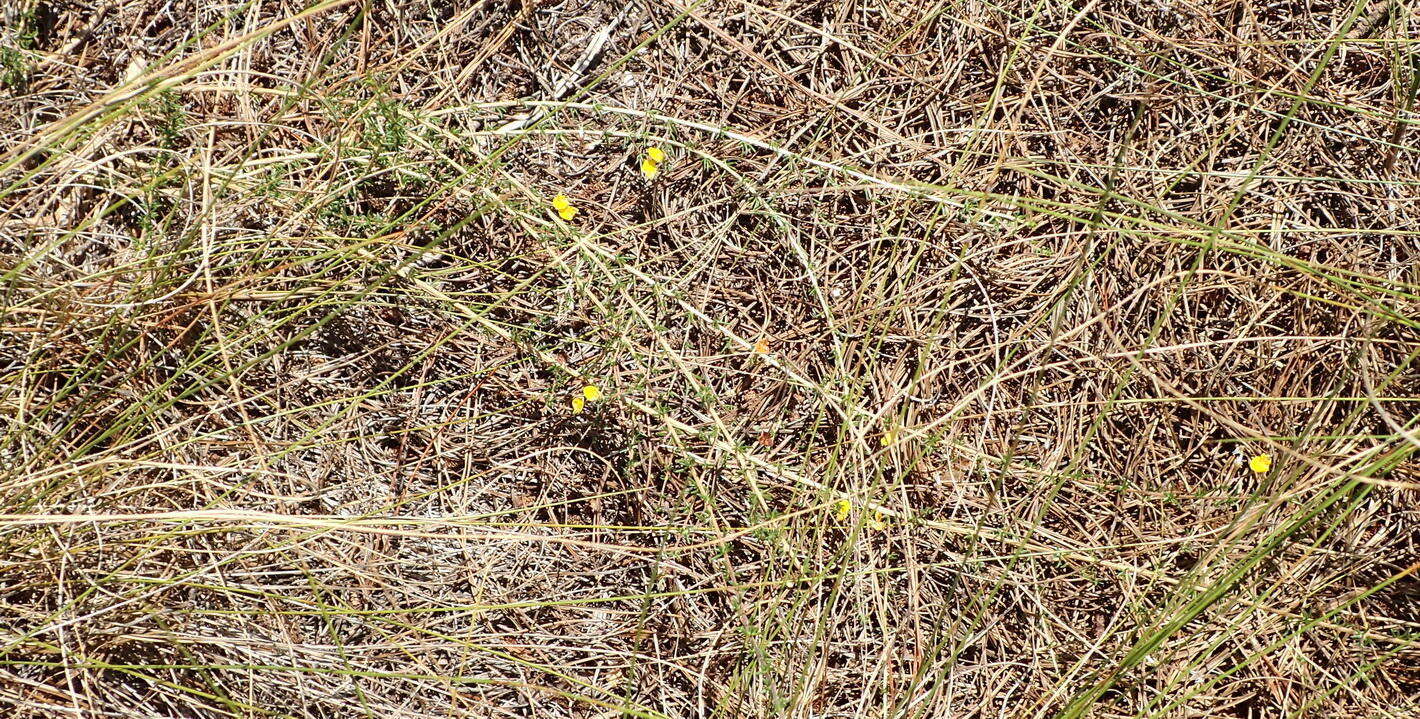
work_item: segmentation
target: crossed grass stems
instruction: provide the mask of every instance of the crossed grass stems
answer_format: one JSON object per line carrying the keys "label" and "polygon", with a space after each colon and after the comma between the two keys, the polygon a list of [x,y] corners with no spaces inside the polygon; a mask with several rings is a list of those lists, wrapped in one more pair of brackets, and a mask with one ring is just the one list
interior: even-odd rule
{"label": "crossed grass stems", "polygon": [[[1313,553],[1416,448],[1414,417],[1392,421],[1393,433],[1337,461],[1293,448],[1331,440],[1343,441],[1365,411],[1406,397],[1386,395],[1412,366],[1416,351],[1372,383],[1367,397],[1190,397],[1140,360],[1165,348],[1157,337],[1188,289],[1211,272],[1205,268],[1214,253],[1230,253],[1312,279],[1339,299],[1311,297],[1373,318],[1365,343],[1389,341],[1376,336],[1387,323],[1413,328],[1417,285],[1306,261],[1267,248],[1251,232],[1227,228],[1249,185],[1264,175],[1273,150],[1307,103],[1321,102],[1309,94],[1362,12],[1358,2],[1336,37],[1327,42],[1302,92],[1271,90],[1245,111],[1272,113],[1260,105],[1275,96],[1289,102],[1259,157],[1211,223],[1200,221],[1112,186],[1122,165],[1100,167],[1108,179],[1097,187],[1050,170],[1051,162],[1033,159],[1012,170],[1062,184],[1098,198],[1093,206],[896,180],[711,124],[584,100],[640,49],[684,22],[703,2],[695,3],[606,67],[566,100],[461,104],[419,113],[375,95],[343,110],[368,126],[392,133],[383,147],[366,134],[323,152],[256,155],[270,128],[258,133],[247,153],[226,166],[213,165],[213,147],[199,161],[156,149],[149,162],[150,177],[94,219],[195,182],[203,210],[195,218],[147,217],[161,235],[171,231],[183,237],[173,251],[156,251],[130,264],[80,281],[94,286],[121,284],[128,274],[149,274],[153,282],[127,284],[127,297],[91,307],[113,310],[49,406],[28,406],[22,399],[0,451],[25,458],[8,472],[7,485],[24,490],[0,524],[9,530],[99,521],[161,527],[144,536],[151,547],[185,535],[278,528],[291,532],[286,542],[270,547],[284,550],[336,533],[445,538],[453,528],[476,537],[568,544],[664,558],[722,548],[749,535],[773,540],[777,531],[829,532],[831,506],[847,498],[858,509],[832,562],[799,575],[745,584],[721,558],[727,583],[714,588],[636,593],[602,599],[528,600],[517,604],[369,610],[281,596],[291,615],[356,616],[390,633],[412,632],[468,647],[558,678],[577,688],[539,690],[638,716],[661,716],[628,693],[586,682],[559,669],[408,622],[405,615],[590,604],[747,589],[829,585],[835,598],[846,580],[906,571],[904,566],[855,568],[872,511],[901,524],[961,537],[968,549],[950,563],[964,572],[996,565],[989,590],[973,601],[974,611],[943,619],[930,655],[892,715],[912,715],[945,690],[951,669],[981,628],[987,607],[1009,583],[1017,564],[1030,558],[1055,557],[1112,571],[1167,593],[1148,626],[1112,628],[1130,633],[1129,650],[1104,673],[1091,669],[1086,651],[1052,691],[1024,713],[1082,717],[1122,678],[1208,611],[1244,607],[1231,625],[1241,629],[1253,613],[1286,613],[1267,605],[1277,586],[1251,601],[1233,594],[1247,576],[1294,543],[1302,530],[1324,521],[1303,554]],[[501,369],[409,383],[420,366],[464,333],[491,335],[528,353],[563,378],[588,377],[540,345],[540,337],[489,317],[503,305],[550,277],[604,319],[606,335],[656,337],[651,353],[630,358],[646,368],[662,360],[692,395],[706,399],[689,422],[631,389],[610,387],[614,404],[657,423],[676,456],[705,471],[740,473],[751,498],[751,525],[718,516],[715,491],[700,483],[700,474],[690,473],[708,512],[705,527],[542,525],[543,530],[614,530],[687,539],[652,548],[533,533],[497,514],[424,520],[398,514],[424,493],[391,500],[385,508],[355,517],[285,515],[222,510],[215,505],[245,486],[234,483],[212,506],[189,512],[134,515],[57,515],[42,510],[69,483],[113,463],[114,445],[124,448],[124,465],[183,469],[168,459],[225,431],[182,437],[183,424],[156,426],[156,420],[188,399],[229,386],[243,396],[242,374],[313,336],[350,307],[418,302],[447,312],[462,323],[391,372],[367,392],[327,402],[259,414],[265,392],[247,394],[235,406],[254,439],[262,423],[318,408],[330,410],[327,419],[269,455],[254,458],[258,476],[295,451],[370,439],[357,435],[331,438],[326,430],[353,417],[367,402],[397,391],[418,391]],[[820,459],[806,455],[802,463],[770,462],[738,439],[698,364],[682,356],[657,328],[664,310],[723,337],[727,348],[751,354],[758,337],[738,332],[695,305],[677,279],[646,270],[606,245],[616,238],[650,229],[657,221],[606,230],[556,219],[546,209],[553,187],[530,187],[501,162],[506,153],[530,142],[594,137],[621,139],[633,153],[651,144],[675,149],[675,163],[698,162],[733,179],[800,262],[827,324],[820,339],[831,349],[834,376],[818,381],[787,357],[767,353],[754,370],[799,388],[819,402],[815,424],[836,424],[843,438],[816,479],[804,470]],[[795,225],[799,220],[775,208],[775,177],[834,181],[896,199],[883,200],[908,213],[925,208],[924,235],[953,222],[1027,225],[1032,217],[1049,217],[1084,228],[1095,252],[1082,254],[1060,295],[1010,338],[997,333],[996,365],[988,380],[929,422],[908,423],[908,399],[928,378],[922,362],[894,401],[865,407],[865,384],[875,373],[864,353],[849,354],[832,297]],[[1051,352],[1087,326],[1113,333],[1107,308],[1075,328],[1059,325],[1056,312],[1124,238],[1166,243],[1197,249],[1193,267],[1164,276],[1136,292],[1173,286],[1164,310],[1131,352],[1109,358],[1128,361],[1064,469],[1039,478],[1054,484],[1025,531],[940,520],[890,502],[897,490],[880,467],[906,458],[897,476],[908,476],[922,455],[899,454],[899,445],[943,442],[951,424],[985,400],[986,414],[1020,412],[1031,407],[997,408],[989,400],[1003,382],[1030,379],[1034,396]],[[1077,475],[1099,427],[1117,408],[1150,400],[1125,398],[1126,391],[1143,377],[1176,393],[1153,401],[1184,403],[1281,458],[1282,472],[1245,499],[1217,545],[1182,577],[1103,557],[1123,545],[1077,546],[1041,527],[1053,501]],[[422,188],[424,197],[396,216],[369,218],[357,236],[311,255],[291,251],[274,269],[243,277],[239,285],[255,286],[278,270],[314,269],[295,288],[266,292],[218,285],[213,271],[270,246],[221,245],[204,227],[219,201],[231,194],[281,192],[283,177],[301,169],[341,168],[335,183],[308,197],[267,240],[273,244],[312,213],[328,212],[351,187],[382,174]],[[194,82],[207,69],[297,20],[349,4],[326,2],[249,35],[179,60],[182,47],[93,106],[55,124],[30,148],[15,148],[0,162],[0,174],[18,177],[2,191],[5,197],[34,180],[111,124],[140,114],[173,91],[221,91]],[[141,345],[131,325],[147,310],[190,296],[190,306],[211,315],[183,365],[81,446],[67,449],[64,439],[82,428],[84,411],[49,438],[30,431],[59,411],[60,399],[81,407],[103,404],[115,372],[134,376],[155,369],[157,352],[134,365],[124,358]],[[540,243],[542,265],[501,300],[477,302],[446,292],[415,264],[476,220],[495,212]],[[1232,637],[1212,638],[1136,716],[1162,717],[1313,628],[1357,634],[1388,645],[1387,654],[1317,695],[1314,702],[1361,680],[1388,656],[1414,646],[1414,640],[1365,631],[1334,622],[1345,611],[1417,570],[1413,564],[1313,617],[1291,617],[1293,628],[1265,648],[1185,690],[1180,684]],[[1336,427],[1309,426],[1291,437],[1268,437],[1213,410],[1213,402],[1264,401],[1350,402],[1355,409]],[[117,670],[236,711],[261,711],[210,685],[174,685],[150,672],[167,668],[74,657],[63,664]],[[188,668],[368,675],[433,683],[511,683],[509,680],[379,673],[354,668],[195,664]],[[59,618],[99,588],[96,583],[45,617],[36,617],[33,632],[7,641],[2,658],[19,645],[61,651],[47,636],[62,625]],[[533,126],[504,134],[466,128],[459,121],[506,111],[542,109]],[[710,149],[713,139],[773,157],[771,167],[750,176]],[[275,301],[235,324],[217,308],[226,296],[299,302],[294,309]],[[151,586],[122,590],[135,603],[175,583],[215,570],[243,557],[237,553]],[[1035,470],[1014,460],[1013,449],[996,457],[968,446],[976,465],[1001,474]],[[898,242],[885,260],[910,275],[926,248]],[[472,202],[475,209],[445,228],[427,219],[451,202]],[[974,146],[1000,97],[1001,83],[962,153],[963,160],[984,152]],[[765,485],[794,490],[797,508],[783,511],[768,498]],[[286,97],[286,108],[311,98],[318,76],[305,86],[271,91]],[[493,150],[464,163],[447,149],[478,142]],[[1017,339],[1047,326],[1052,341],[1033,348]],[[1110,62],[1129,62],[1076,44],[1063,33],[1059,43]],[[759,627],[762,646],[790,633],[787,626]],[[398,434],[447,429],[477,418],[404,428]],[[11,289],[25,285],[26,261],[5,273]],[[890,312],[892,287],[865,286]],[[430,240],[412,244],[404,227],[430,227]],[[1139,73],[1176,84],[1167,72],[1128,64]],[[24,304],[47,302],[66,287],[31,294]],[[90,228],[76,225],[50,247],[37,248],[34,257]],[[880,447],[881,432],[903,426],[894,445]],[[416,149],[435,160],[399,159],[399,149]],[[971,274],[963,247],[952,278]],[[947,334],[947,316],[923,332],[941,338]],[[797,697],[812,677],[802,677],[782,695]],[[1409,145],[1377,138],[1361,139],[1413,153]],[[807,588],[791,605],[807,607],[814,594]],[[1198,171],[1186,167],[1166,187],[1173,187]],[[1327,480],[1302,486],[1308,468]],[[22,367],[15,387],[33,380]],[[642,652],[632,662],[664,661]],[[453,258],[458,264],[483,265],[474,258]],[[346,28],[346,38],[359,26],[358,14]],[[319,577],[306,573],[319,597]],[[826,639],[815,632],[809,651]]]}

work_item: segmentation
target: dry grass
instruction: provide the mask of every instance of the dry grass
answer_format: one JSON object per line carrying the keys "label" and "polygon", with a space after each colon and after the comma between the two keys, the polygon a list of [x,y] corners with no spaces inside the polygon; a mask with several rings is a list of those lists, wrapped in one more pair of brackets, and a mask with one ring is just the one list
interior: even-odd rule
{"label": "dry grass", "polygon": [[[1412,457],[1420,443],[1420,151],[1415,130],[1420,18],[1409,3],[856,2],[368,0],[24,0],[6,5],[0,57],[0,715],[19,717],[1420,717],[1420,480]],[[651,182],[637,168],[651,145],[670,155]],[[589,382],[606,394],[575,414],[569,402]],[[564,222],[549,204],[562,192],[580,211]],[[1263,452],[1275,460],[1264,474],[1245,465]]]}

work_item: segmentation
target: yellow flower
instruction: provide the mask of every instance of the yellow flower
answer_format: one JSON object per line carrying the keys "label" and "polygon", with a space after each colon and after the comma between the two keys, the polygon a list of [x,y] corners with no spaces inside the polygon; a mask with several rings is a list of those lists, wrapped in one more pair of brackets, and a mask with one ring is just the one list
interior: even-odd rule
{"label": "yellow flower", "polygon": [[833,504],[833,516],[837,521],[841,522],[847,518],[851,510],[852,506],[851,501],[845,498],[837,501]]}
{"label": "yellow flower", "polygon": [[568,197],[564,194],[558,194],[551,203],[563,220],[570,220],[577,214],[578,210],[570,201]]}
{"label": "yellow flower", "polygon": [[649,157],[642,160],[640,164],[641,171],[646,180],[653,180],[657,175],[659,171],[658,165],[656,161]]}
{"label": "yellow flower", "polygon": [[1265,474],[1271,469],[1272,463],[1272,457],[1268,454],[1260,454],[1252,457],[1248,463],[1249,468],[1254,472],[1260,474]]}
{"label": "yellow flower", "polygon": [[577,414],[581,413],[584,409],[585,403],[585,399],[581,396],[574,396],[571,401],[572,413]]}
{"label": "yellow flower", "polygon": [[890,430],[883,433],[880,440],[883,447],[891,446],[896,441],[897,435],[896,431]]}
{"label": "yellow flower", "polygon": [[595,401],[603,397],[603,393],[598,386],[589,384],[583,387],[582,394],[586,401]]}
{"label": "yellow flower", "polygon": [[770,350],[770,344],[768,338],[760,338],[755,344],[753,348],[754,353],[759,354],[768,354]]}
{"label": "yellow flower", "polygon": [[659,147],[651,146],[646,149],[647,158],[654,163],[663,163],[666,159],[666,155]]}

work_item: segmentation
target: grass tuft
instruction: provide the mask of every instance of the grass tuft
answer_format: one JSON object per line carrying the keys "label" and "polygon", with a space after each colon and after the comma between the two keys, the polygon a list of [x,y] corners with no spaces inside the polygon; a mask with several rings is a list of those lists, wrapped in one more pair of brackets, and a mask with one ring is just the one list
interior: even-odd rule
{"label": "grass tuft", "polygon": [[190,717],[1394,717],[1420,716],[1420,472],[1420,148],[1416,148],[1417,18],[1403,3],[1295,4],[680,2],[641,4],[311,0],[75,2],[20,0],[0,12],[0,716]]}

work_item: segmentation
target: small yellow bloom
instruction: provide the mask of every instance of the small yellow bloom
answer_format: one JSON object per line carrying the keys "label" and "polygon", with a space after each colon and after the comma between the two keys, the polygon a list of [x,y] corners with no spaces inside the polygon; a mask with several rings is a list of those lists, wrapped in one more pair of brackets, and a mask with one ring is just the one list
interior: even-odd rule
{"label": "small yellow bloom", "polygon": [[883,433],[880,440],[883,447],[888,447],[895,443],[897,438],[897,431],[890,430]]}
{"label": "small yellow bloom", "polygon": [[655,163],[661,163],[665,162],[667,155],[658,147],[652,146],[647,148],[646,153],[649,160]]}
{"label": "small yellow bloom", "polygon": [[640,164],[641,171],[646,180],[653,180],[659,172],[658,163],[649,157],[642,160]]}
{"label": "small yellow bloom", "polygon": [[1272,463],[1272,457],[1268,454],[1260,454],[1252,457],[1248,463],[1249,468],[1254,472],[1260,474],[1265,474],[1271,469]]}
{"label": "small yellow bloom", "polygon": [[558,194],[551,203],[563,220],[570,220],[577,214],[578,210],[571,202],[565,194]]}
{"label": "small yellow bloom", "polygon": [[848,516],[852,507],[851,501],[845,498],[835,502],[833,506],[833,515],[836,521],[843,522]]}
{"label": "small yellow bloom", "polygon": [[768,338],[760,338],[755,344],[753,348],[754,353],[759,354],[768,354],[770,350],[770,344]]}
{"label": "small yellow bloom", "polygon": [[582,390],[582,394],[586,401],[595,401],[602,398],[603,394],[597,385],[585,385]]}
{"label": "small yellow bloom", "polygon": [[574,396],[571,401],[572,413],[575,414],[579,414],[584,410],[585,404],[585,399],[581,396]]}

